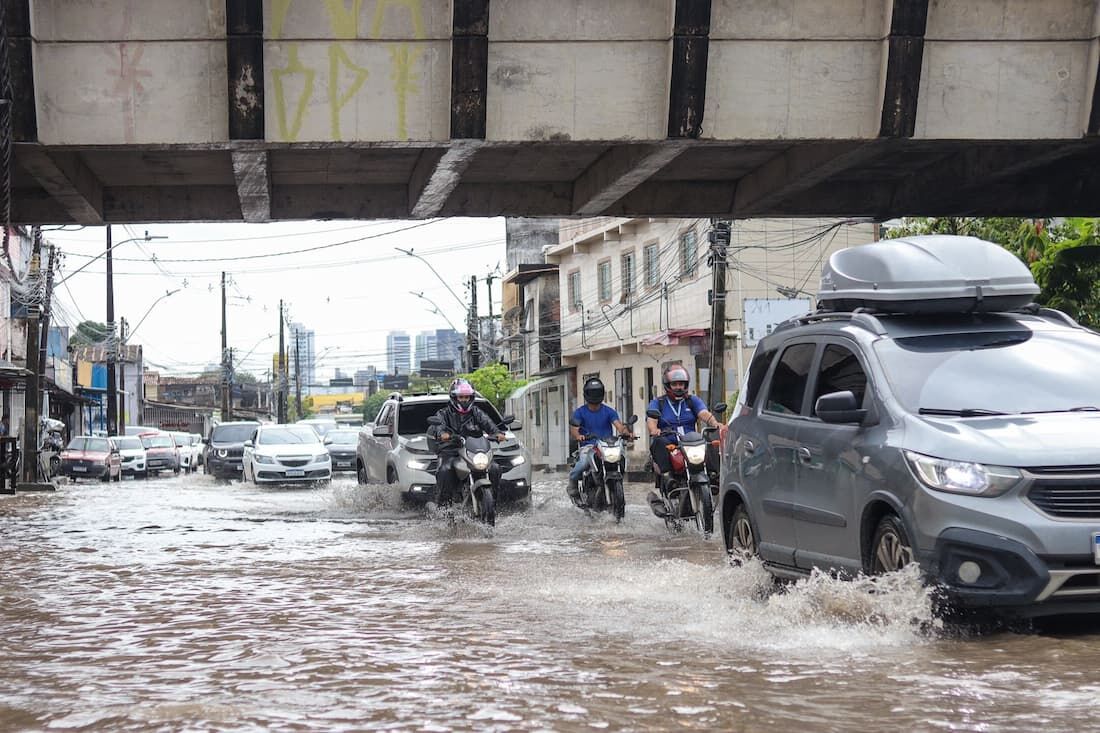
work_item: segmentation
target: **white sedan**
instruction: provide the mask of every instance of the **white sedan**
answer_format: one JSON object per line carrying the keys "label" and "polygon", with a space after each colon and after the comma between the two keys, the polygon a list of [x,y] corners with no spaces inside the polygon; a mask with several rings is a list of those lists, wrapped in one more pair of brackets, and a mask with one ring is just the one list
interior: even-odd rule
{"label": "white sedan", "polygon": [[309,426],[271,424],[258,426],[250,440],[244,443],[243,464],[243,478],[256,484],[269,483],[305,483],[328,482],[331,478],[331,460],[328,452],[317,433]]}

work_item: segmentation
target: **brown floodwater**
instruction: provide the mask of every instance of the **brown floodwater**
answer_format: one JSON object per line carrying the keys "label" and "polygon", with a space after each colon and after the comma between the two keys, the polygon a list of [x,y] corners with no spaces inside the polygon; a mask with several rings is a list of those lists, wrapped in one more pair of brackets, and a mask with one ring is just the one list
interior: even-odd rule
{"label": "brown floodwater", "polygon": [[919,731],[1100,731],[1100,623],[979,633],[944,628],[932,617],[928,595],[912,573],[870,584],[815,577],[777,593],[759,566],[729,567],[718,542],[691,531],[671,535],[644,505],[644,486],[630,486],[626,521],[618,526],[604,516],[587,517],[567,503],[561,475],[538,480],[531,510],[501,516],[495,531],[404,510],[381,488],[341,479],[322,489],[263,489],[198,476],[64,487],[56,493],[0,497],[0,730],[413,730],[540,731],[544,730]]}

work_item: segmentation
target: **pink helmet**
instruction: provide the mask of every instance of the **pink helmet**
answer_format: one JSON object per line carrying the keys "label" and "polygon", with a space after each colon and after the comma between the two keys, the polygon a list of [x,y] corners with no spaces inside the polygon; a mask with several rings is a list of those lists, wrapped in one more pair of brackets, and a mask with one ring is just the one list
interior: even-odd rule
{"label": "pink helmet", "polygon": [[472,385],[466,379],[458,378],[452,382],[449,395],[451,405],[461,414],[468,414],[474,405],[475,391]]}

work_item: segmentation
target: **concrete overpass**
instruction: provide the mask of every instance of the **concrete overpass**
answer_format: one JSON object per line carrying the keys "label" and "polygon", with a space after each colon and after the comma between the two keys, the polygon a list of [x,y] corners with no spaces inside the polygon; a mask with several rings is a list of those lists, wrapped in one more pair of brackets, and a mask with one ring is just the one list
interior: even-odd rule
{"label": "concrete overpass", "polygon": [[454,215],[588,216],[1009,215],[1100,214],[1100,0],[359,0],[4,0],[14,104],[13,221],[32,223],[423,217]]}

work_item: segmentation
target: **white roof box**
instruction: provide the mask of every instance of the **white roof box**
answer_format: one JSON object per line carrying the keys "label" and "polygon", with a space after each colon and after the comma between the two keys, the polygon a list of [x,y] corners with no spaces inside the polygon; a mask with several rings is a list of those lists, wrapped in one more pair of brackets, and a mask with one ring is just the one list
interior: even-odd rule
{"label": "white roof box", "polygon": [[1000,245],[972,237],[944,235],[929,235],[887,240],[834,252],[823,267],[818,298],[821,307],[828,310],[849,311],[861,307],[892,313],[955,313],[1008,311],[1028,305],[1039,290],[1027,266]]}

